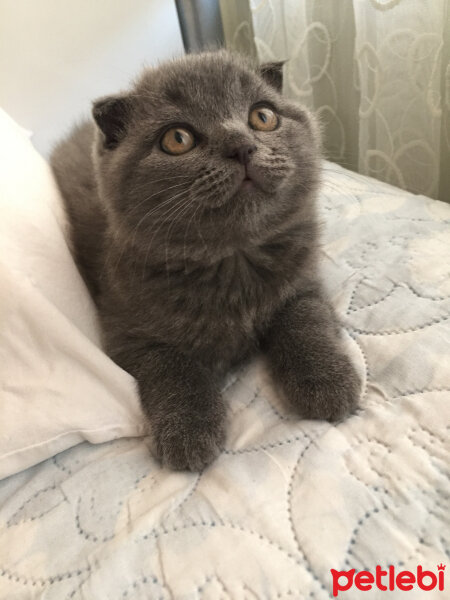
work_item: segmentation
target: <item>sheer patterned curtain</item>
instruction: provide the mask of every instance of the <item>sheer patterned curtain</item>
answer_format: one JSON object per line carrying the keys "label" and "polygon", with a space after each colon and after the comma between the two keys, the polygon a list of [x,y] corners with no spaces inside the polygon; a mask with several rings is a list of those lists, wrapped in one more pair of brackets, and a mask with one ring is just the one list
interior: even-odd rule
{"label": "sheer patterned curtain", "polygon": [[284,69],[284,93],[303,103],[316,112],[323,124],[325,152],[330,159],[350,168],[417,193],[421,193],[450,202],[450,0],[221,0],[221,12],[227,46],[254,56],[260,61],[287,60]]}

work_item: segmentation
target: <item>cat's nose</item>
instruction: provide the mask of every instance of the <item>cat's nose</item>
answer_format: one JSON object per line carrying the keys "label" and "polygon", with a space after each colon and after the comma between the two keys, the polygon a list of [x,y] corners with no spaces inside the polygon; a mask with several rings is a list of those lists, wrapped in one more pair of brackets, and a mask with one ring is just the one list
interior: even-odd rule
{"label": "cat's nose", "polygon": [[251,154],[257,149],[255,145],[244,144],[234,148],[228,155],[228,157],[238,160],[241,164],[245,166],[249,163]]}

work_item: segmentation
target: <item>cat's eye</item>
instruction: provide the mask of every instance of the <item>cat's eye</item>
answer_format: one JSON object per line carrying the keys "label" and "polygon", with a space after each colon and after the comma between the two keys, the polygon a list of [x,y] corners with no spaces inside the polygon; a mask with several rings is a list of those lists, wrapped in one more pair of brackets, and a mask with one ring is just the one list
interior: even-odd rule
{"label": "cat's eye", "polygon": [[266,106],[257,106],[251,110],[249,117],[249,123],[252,128],[256,130],[265,131],[271,131],[275,130],[278,125],[279,121],[277,116],[274,111],[270,108]]}
{"label": "cat's eye", "polygon": [[189,130],[182,127],[173,127],[165,132],[161,139],[160,145],[163,151],[172,155],[181,155],[193,149],[196,145],[194,135]]}

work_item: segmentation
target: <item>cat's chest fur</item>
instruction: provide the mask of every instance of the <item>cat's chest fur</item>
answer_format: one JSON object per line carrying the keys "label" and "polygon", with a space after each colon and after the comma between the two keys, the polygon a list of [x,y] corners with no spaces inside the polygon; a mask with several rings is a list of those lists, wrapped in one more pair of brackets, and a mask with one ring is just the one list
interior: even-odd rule
{"label": "cat's chest fur", "polygon": [[[142,280],[140,285],[122,285],[115,299],[110,293],[106,311],[121,329],[154,342],[172,345],[191,354],[196,354],[203,362],[213,365],[220,370],[225,369],[242,358],[257,346],[258,340],[271,317],[285,299],[294,293],[298,286],[298,281],[310,254],[308,249],[299,237],[235,251],[209,264],[182,266],[178,269],[150,270],[146,280]],[[132,274],[133,269],[125,271]]]}

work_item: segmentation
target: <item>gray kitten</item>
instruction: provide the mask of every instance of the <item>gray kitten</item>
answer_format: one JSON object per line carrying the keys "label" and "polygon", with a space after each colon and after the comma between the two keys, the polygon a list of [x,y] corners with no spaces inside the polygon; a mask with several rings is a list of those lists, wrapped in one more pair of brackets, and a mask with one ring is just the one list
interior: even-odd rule
{"label": "gray kitten", "polygon": [[53,152],[52,166],[64,198],[71,225],[74,255],[99,310],[106,350],[113,359],[136,378],[158,459],[172,468],[199,470],[212,461],[224,445],[226,409],[218,387],[228,370],[260,348],[267,356],[275,379],[293,409],[303,418],[339,420],[356,407],[361,382],[341,346],[337,319],[317,276],[318,231],[315,207],[319,176],[319,138],[316,124],[308,111],[281,97],[281,64],[264,65],[259,70],[237,57],[222,51],[188,56],[145,71],[130,92],[98,100],[93,106],[94,121],[79,126]]}

